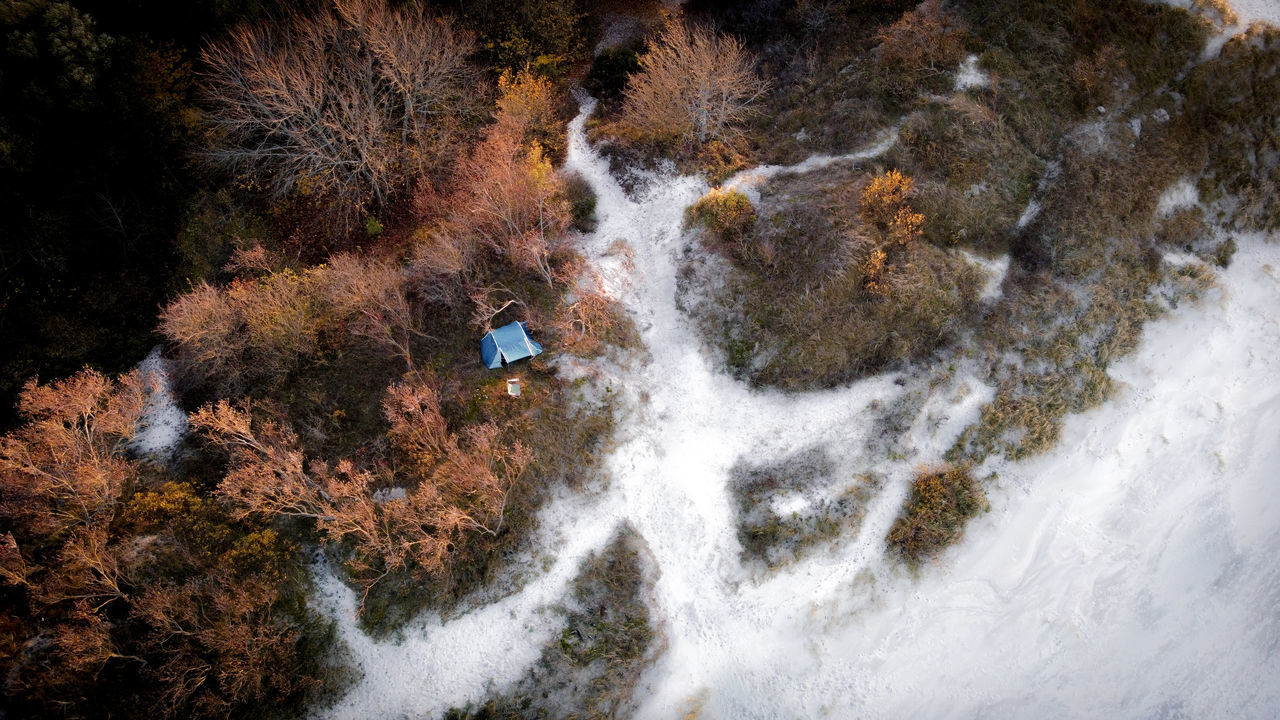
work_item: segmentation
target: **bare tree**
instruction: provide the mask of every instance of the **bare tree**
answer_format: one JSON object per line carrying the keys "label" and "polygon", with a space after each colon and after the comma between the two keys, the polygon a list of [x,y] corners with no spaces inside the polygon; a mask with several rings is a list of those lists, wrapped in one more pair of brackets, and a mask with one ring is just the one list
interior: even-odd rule
{"label": "bare tree", "polygon": [[379,0],[337,0],[334,8],[309,17],[291,13],[277,27],[259,24],[239,26],[202,53],[209,69],[204,85],[212,106],[213,146],[209,159],[236,172],[245,173],[278,199],[297,193],[334,197],[348,210],[369,201],[382,202],[411,176],[443,160],[460,111],[477,76],[465,62],[472,42],[447,19],[433,18],[420,10],[392,9]]}
{"label": "bare tree", "polygon": [[702,26],[673,21],[653,42],[650,49],[640,60],[641,71],[631,78],[626,93],[623,121],[640,135],[652,139],[673,138],[689,144],[728,139],[737,134],[739,125],[754,102],[766,91],[768,85],[753,72],[753,60],[739,41]]}
{"label": "bare tree", "polygon": [[351,332],[379,343],[403,359],[411,371],[413,364],[411,342],[414,337],[426,337],[415,325],[412,308],[406,288],[406,275],[397,263],[383,259],[362,259],[346,252],[332,257],[326,265],[315,273],[312,280],[331,311],[344,321]]}

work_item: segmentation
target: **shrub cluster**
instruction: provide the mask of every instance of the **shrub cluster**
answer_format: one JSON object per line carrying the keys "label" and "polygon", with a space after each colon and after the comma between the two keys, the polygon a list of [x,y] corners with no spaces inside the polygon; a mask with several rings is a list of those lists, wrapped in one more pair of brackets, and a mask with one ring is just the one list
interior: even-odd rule
{"label": "shrub cluster", "polygon": [[727,188],[714,188],[687,209],[687,219],[690,224],[700,225],[708,229],[721,241],[727,245],[731,245],[745,237],[753,229],[756,219],[756,211],[749,198],[733,187]]}
{"label": "shrub cluster", "polygon": [[962,535],[966,521],[988,508],[985,494],[966,466],[927,469],[919,473],[913,483],[910,496],[902,512],[889,531],[887,541],[891,549],[913,566],[958,540]]}

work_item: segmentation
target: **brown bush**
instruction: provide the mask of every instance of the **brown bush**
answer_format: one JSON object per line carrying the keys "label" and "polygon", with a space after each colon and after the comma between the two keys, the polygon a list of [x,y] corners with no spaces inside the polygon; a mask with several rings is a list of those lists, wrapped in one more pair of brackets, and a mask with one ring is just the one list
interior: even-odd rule
{"label": "brown bush", "polygon": [[912,485],[911,493],[903,510],[891,528],[887,537],[890,548],[911,565],[915,565],[955,542],[962,536],[965,522],[989,507],[985,494],[966,466],[935,469],[926,469],[918,473]]}
{"label": "brown bush", "polygon": [[918,7],[903,14],[899,20],[879,32],[876,38],[879,43],[874,52],[877,66],[883,71],[890,71],[896,75],[889,85],[894,93],[904,95],[914,93],[920,83],[949,75],[964,57],[964,41],[968,30],[963,21],[950,12],[943,10],[941,0],[925,0]]}

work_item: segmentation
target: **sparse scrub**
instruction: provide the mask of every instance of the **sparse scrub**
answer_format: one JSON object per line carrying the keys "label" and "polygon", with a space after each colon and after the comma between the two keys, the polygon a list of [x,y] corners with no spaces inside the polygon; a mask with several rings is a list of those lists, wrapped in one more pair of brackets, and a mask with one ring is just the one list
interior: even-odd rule
{"label": "sparse scrub", "polygon": [[182,228],[176,240],[180,264],[176,275],[189,283],[197,283],[203,280],[214,281],[220,278],[235,253],[257,247],[274,246],[273,232],[266,221],[238,205],[229,189],[202,195],[189,204]]}
{"label": "sparse scrub", "polygon": [[563,193],[568,202],[572,219],[572,226],[580,232],[588,233],[594,231],[597,223],[596,212],[597,199],[593,190],[590,185],[579,173],[567,174],[563,179]]}
{"label": "sparse scrub", "polygon": [[910,496],[900,515],[890,530],[887,539],[888,546],[913,568],[960,539],[967,521],[989,507],[984,491],[966,466],[922,470],[913,482]]}
{"label": "sparse scrub", "polygon": [[1280,164],[1273,159],[1280,142],[1277,125],[1280,109],[1280,29],[1256,24],[1245,34],[1229,40],[1216,58],[1195,67],[1186,79],[1187,111],[1185,117],[1189,132],[1203,139],[1208,149],[1208,163],[1205,182],[1219,194],[1234,197],[1235,202],[1224,207],[1235,224],[1241,228],[1269,230],[1280,226],[1280,203],[1275,202],[1276,188],[1280,186]]}
{"label": "sparse scrub", "polygon": [[878,45],[873,52],[875,62],[890,93],[900,98],[910,97],[925,89],[940,90],[950,84],[950,74],[963,58],[967,28],[962,20],[952,11],[943,8],[941,0],[926,0],[917,7],[904,13],[896,22],[877,33]]}
{"label": "sparse scrub", "polygon": [[[740,463],[731,471],[730,489],[737,503],[737,532],[744,562],[760,563],[769,568],[775,568],[795,560],[816,545],[833,540],[842,534],[856,531],[864,515],[866,503],[879,483],[874,476],[861,476],[842,483],[836,479],[838,471],[828,456],[814,449],[765,466],[756,466]],[[775,506],[777,502],[803,498],[804,508],[788,513],[780,513]]]}
{"label": "sparse scrub", "polygon": [[1234,255],[1238,248],[1237,244],[1234,238],[1228,238],[1223,241],[1214,249],[1213,260],[1218,267],[1225,268],[1229,267]]}
{"label": "sparse scrub", "polygon": [[571,717],[580,718],[611,718],[628,716],[634,709],[633,692],[642,672],[652,660],[655,634],[643,596],[649,584],[642,541],[626,527],[608,547],[584,561],[566,609],[565,625],[557,642],[546,647],[538,663],[510,693],[472,708],[450,710],[445,716],[450,720],[462,720]]}
{"label": "sparse scrub", "polygon": [[948,100],[930,102],[911,114],[904,122],[898,147],[890,153],[889,160],[911,171],[916,184],[912,203],[925,215],[924,237],[937,246],[970,245],[995,253],[1006,249],[1016,222],[1045,167],[990,104],[962,96]]}
{"label": "sparse scrub", "polygon": [[919,222],[905,200],[906,177],[882,175],[888,205],[868,213],[884,215],[883,227],[866,225],[854,213],[870,179],[843,171],[775,181],[764,188],[761,215],[753,230],[729,247],[735,265],[725,284],[698,313],[704,332],[725,351],[731,370],[758,383],[796,389],[834,385],[928,355],[952,338],[976,304],[979,273],[962,258],[913,239]]}

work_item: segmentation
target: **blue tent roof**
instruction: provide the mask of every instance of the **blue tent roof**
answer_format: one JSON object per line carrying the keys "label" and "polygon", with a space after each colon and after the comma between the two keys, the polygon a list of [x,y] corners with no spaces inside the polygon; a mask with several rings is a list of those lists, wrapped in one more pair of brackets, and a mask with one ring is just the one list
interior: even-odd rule
{"label": "blue tent roof", "polygon": [[491,331],[484,336],[481,341],[482,360],[489,369],[498,369],[505,363],[509,363],[523,358],[535,356],[542,352],[543,348],[529,337],[527,326],[524,322],[513,322],[505,326]]}

